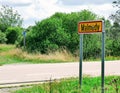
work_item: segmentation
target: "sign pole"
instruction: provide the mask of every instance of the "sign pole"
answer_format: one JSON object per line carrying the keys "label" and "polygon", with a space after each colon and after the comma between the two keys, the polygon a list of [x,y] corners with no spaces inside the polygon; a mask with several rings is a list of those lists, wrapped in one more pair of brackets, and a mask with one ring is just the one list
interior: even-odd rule
{"label": "sign pole", "polygon": [[82,66],[83,54],[83,34],[80,34],[80,57],[79,70],[79,80],[80,88],[82,88]]}
{"label": "sign pole", "polygon": [[24,42],[23,40],[24,46],[25,49],[25,35],[24,38]]}
{"label": "sign pole", "polygon": [[102,64],[101,69],[101,79],[102,77],[101,87],[102,89],[101,88],[101,93],[104,93],[104,77],[105,69],[105,65],[104,67],[105,63],[104,61],[105,59],[105,34],[104,23],[103,21],[103,26],[102,39],[102,59],[101,66]]}
{"label": "sign pole", "polygon": [[23,41],[24,49],[26,44],[25,45],[26,42],[26,31],[22,31],[24,32],[22,33],[23,35],[23,39],[24,37]]}
{"label": "sign pole", "polygon": [[79,79],[80,89],[82,86],[82,67],[83,53],[83,34],[87,34],[94,33],[102,32],[102,47],[101,45],[102,50],[101,63],[101,93],[104,93],[104,78],[105,76],[104,75],[105,71],[104,73],[105,65],[104,67],[105,63],[104,61],[105,59],[105,26],[104,21],[99,20],[97,21],[83,21],[79,22],[78,27],[78,32],[80,35],[80,56],[79,71]]}

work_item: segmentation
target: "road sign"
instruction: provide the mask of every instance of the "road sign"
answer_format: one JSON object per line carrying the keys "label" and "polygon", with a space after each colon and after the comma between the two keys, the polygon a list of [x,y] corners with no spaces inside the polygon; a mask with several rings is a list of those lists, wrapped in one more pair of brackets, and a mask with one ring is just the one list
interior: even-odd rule
{"label": "road sign", "polygon": [[24,31],[22,32],[23,36],[26,36],[26,31]]}
{"label": "road sign", "polygon": [[91,33],[102,32],[102,23],[103,25],[102,21],[82,21],[84,22],[79,22],[78,27],[78,33],[81,34],[85,34],[89,33],[90,34]]}
{"label": "road sign", "polygon": [[101,93],[104,93],[104,75],[105,71],[104,73],[105,65],[104,67],[105,63],[104,61],[105,59],[105,29],[104,24],[105,26],[104,21],[90,21],[84,22],[86,21],[82,22],[79,22],[78,27],[78,32],[80,35],[80,57],[79,72],[79,78],[80,88],[82,88],[82,67],[83,53],[83,34],[87,34],[99,32],[102,32],[102,51],[101,64],[102,68],[101,66],[101,79],[102,77],[101,82]]}

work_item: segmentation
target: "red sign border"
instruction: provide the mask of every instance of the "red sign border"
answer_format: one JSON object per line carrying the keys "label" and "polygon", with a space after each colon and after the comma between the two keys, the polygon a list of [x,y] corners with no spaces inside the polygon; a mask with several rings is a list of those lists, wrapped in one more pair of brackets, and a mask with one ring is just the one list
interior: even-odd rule
{"label": "red sign border", "polygon": [[[96,20],[92,21],[80,21],[78,24],[78,34],[88,34],[97,33],[101,33],[103,29],[103,21],[101,20]],[[101,22],[102,28],[101,26],[101,31],[95,31],[89,32],[91,31],[87,32],[80,32],[80,28],[79,24],[86,23],[93,23],[94,22]]]}

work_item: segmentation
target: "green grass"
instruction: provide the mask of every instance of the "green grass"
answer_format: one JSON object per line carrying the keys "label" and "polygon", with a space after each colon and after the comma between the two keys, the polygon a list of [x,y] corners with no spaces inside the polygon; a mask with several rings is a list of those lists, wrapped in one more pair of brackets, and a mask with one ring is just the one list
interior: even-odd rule
{"label": "green grass", "polygon": [[12,49],[15,49],[15,47],[16,46],[12,45],[0,44],[0,54],[2,52],[6,52]]}
{"label": "green grass", "polygon": [[[34,64],[39,63],[53,63],[68,62],[77,62],[79,61],[79,57],[74,57],[72,54],[65,50],[61,51],[57,51],[54,53],[50,53],[47,55],[43,54],[45,55],[39,54],[41,53],[34,54],[28,53],[24,51],[21,49],[15,47],[15,45],[12,45],[0,44],[0,65],[8,64],[19,63],[30,63]],[[109,56],[104,59],[108,60],[120,60],[120,57],[117,57]],[[83,61],[98,61],[102,60],[100,58],[96,59],[92,57]]]}
{"label": "green grass", "polygon": [[[101,78],[99,77],[85,77],[84,76],[83,81],[82,89],[78,88],[80,87],[78,82],[78,78],[63,79],[59,81],[55,80],[57,81],[41,84],[32,86],[31,88],[25,88],[12,92],[13,93],[101,93]],[[120,93],[120,76],[108,76],[110,77],[106,77],[105,80],[105,93]]]}
{"label": "green grass", "polygon": [[50,53],[47,55],[43,54],[45,55],[43,55],[39,53],[34,54],[28,53],[27,52],[22,50],[22,49],[17,48],[13,45],[0,44],[0,65],[8,64],[19,63],[30,63],[34,64],[39,63],[53,63],[68,62],[75,61],[75,59],[76,58],[72,57],[72,55],[65,50],[61,52],[59,51],[58,51],[54,53]]}

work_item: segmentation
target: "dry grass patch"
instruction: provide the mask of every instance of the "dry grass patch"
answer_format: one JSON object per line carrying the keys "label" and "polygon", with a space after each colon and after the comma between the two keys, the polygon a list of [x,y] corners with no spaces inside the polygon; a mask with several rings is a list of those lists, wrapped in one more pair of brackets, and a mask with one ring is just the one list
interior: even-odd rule
{"label": "dry grass patch", "polygon": [[20,50],[22,49],[16,48],[14,48],[8,51],[5,51],[0,53],[1,56],[7,56],[13,58],[20,59],[18,60],[31,61],[38,61],[42,60],[43,61],[47,61],[51,60],[64,62],[71,61],[75,61],[76,59],[77,58],[73,57],[73,55],[67,51],[65,50],[61,51],[57,51],[53,53],[46,54],[34,53],[35,54],[28,53],[24,51]]}

